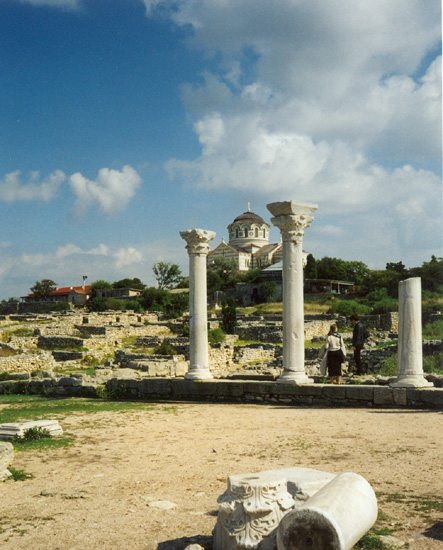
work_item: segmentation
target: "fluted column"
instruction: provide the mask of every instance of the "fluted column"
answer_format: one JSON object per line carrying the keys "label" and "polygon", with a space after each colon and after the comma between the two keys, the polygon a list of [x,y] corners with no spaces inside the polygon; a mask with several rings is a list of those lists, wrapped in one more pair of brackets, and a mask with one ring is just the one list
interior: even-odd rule
{"label": "fluted column", "polygon": [[189,255],[189,308],[190,318],[189,322],[190,352],[190,366],[185,378],[196,380],[213,378],[209,370],[208,349],[207,306],[207,270],[206,259],[210,248],[208,243],[216,236],[215,232],[199,229],[194,229],[180,232],[181,237],[187,242],[186,248]]}
{"label": "fluted column", "polygon": [[289,201],[271,203],[267,205],[268,210],[273,214],[272,223],[280,229],[283,243],[283,270],[282,274],[283,282],[283,372],[277,381],[285,383],[304,384],[314,382],[305,375],[304,358],[304,312],[303,281],[303,256],[302,243],[305,229],[311,224],[314,218],[310,215],[319,207],[313,204]]}
{"label": "fluted column", "polygon": [[426,387],[434,385],[423,377],[422,326],[421,295],[421,278],[415,277],[400,282],[398,287],[399,291],[398,365],[397,379],[389,385],[393,387]]}

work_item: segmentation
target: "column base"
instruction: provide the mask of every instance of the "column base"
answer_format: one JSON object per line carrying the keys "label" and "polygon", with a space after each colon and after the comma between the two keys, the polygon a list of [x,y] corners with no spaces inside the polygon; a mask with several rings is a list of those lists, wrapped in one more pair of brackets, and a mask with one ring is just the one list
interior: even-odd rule
{"label": "column base", "polygon": [[284,371],[280,377],[275,381],[278,383],[282,383],[296,385],[301,385],[314,383],[313,379],[308,377],[304,372],[288,371]]}
{"label": "column base", "polygon": [[399,376],[395,381],[390,383],[390,387],[397,388],[414,388],[431,387],[435,385],[431,382],[427,381],[422,375],[408,375],[404,376]]}
{"label": "column base", "polygon": [[190,380],[204,380],[213,379],[213,377],[212,373],[208,370],[192,370],[185,374],[184,378]]}

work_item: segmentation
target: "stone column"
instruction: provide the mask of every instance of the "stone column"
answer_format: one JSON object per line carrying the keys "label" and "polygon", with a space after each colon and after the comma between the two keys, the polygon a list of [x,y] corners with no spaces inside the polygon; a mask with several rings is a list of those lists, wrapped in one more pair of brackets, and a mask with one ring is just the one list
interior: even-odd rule
{"label": "stone column", "polygon": [[271,203],[267,205],[268,210],[273,214],[272,223],[280,229],[283,243],[283,366],[283,373],[276,382],[284,383],[303,384],[314,382],[305,375],[304,359],[304,312],[303,281],[303,257],[302,242],[305,229],[311,224],[314,218],[310,215],[319,207],[313,204],[289,201]]}
{"label": "stone column", "polygon": [[423,375],[422,332],[421,291],[421,280],[418,276],[414,278],[410,278],[399,283],[399,292],[398,365],[397,379],[389,385],[393,387],[426,387],[433,386],[433,383],[427,381]]}
{"label": "stone column", "polygon": [[209,369],[208,350],[207,307],[207,270],[206,259],[210,248],[208,243],[216,236],[215,232],[199,229],[194,229],[180,232],[181,237],[187,242],[186,248],[189,255],[189,308],[190,318],[189,322],[190,352],[190,366],[185,378],[194,380],[209,379],[213,377]]}

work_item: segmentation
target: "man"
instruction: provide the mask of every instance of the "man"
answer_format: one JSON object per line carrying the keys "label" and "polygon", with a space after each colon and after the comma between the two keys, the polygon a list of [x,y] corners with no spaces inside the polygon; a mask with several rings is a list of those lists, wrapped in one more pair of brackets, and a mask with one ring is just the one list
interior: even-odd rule
{"label": "man", "polygon": [[360,321],[359,323],[359,318],[358,314],[353,314],[350,318],[351,322],[354,327],[353,329],[352,344],[354,352],[354,358],[356,366],[356,374],[359,375],[365,374],[363,372],[361,361],[361,351],[364,346],[366,331]]}

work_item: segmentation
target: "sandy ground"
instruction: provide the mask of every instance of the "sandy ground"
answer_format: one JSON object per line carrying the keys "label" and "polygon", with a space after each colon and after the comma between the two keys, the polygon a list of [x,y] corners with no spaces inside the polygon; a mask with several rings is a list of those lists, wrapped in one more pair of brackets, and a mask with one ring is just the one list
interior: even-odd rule
{"label": "sandy ground", "polygon": [[[443,480],[443,411],[419,411],[295,408],[274,406],[194,404],[157,404],[152,411],[85,414],[77,414],[59,420],[65,432],[77,435],[75,446],[53,450],[27,451],[15,456],[14,466],[33,475],[32,479],[22,482],[9,481],[0,485],[0,545],[2,549],[65,550],[103,549],[150,550],[184,549],[190,540],[183,537],[209,536],[216,522],[217,498],[226,489],[226,479],[229,475],[296,466],[314,468],[335,473],[353,471],[365,477],[376,491],[384,525],[396,530],[394,535],[418,550],[443,549],[443,514],[442,510]],[[157,509],[148,505],[160,500],[172,501],[177,506],[170,510]],[[428,510],[427,499],[440,502],[440,512],[435,504]],[[199,538],[202,545],[211,539]]]}

